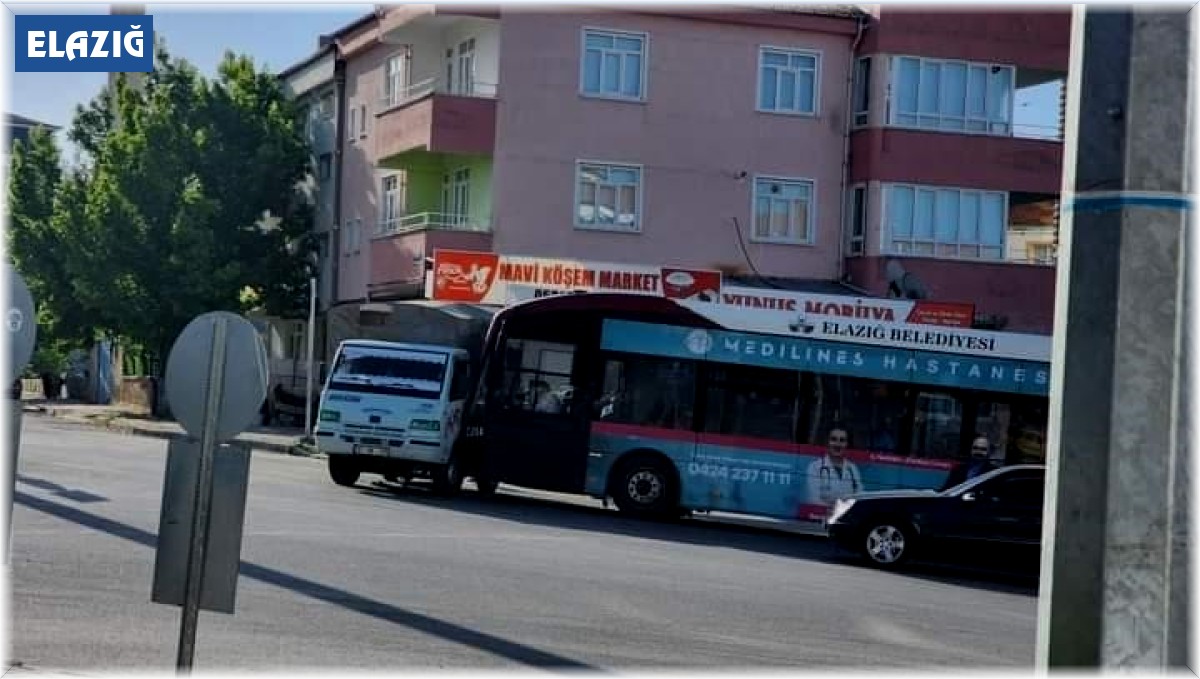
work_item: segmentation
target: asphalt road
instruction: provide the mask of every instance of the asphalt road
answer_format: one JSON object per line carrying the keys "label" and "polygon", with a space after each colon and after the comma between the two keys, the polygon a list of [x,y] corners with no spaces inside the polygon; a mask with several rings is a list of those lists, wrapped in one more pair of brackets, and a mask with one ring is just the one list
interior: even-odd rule
{"label": "asphalt road", "polygon": [[[823,540],[777,532],[703,523],[653,524],[631,520],[583,503],[560,504],[525,493],[484,501],[468,493],[457,499],[438,499],[419,489],[374,489],[368,476],[353,490],[332,485],[321,461],[257,452],[253,457],[236,614],[201,613],[196,654],[197,670],[465,669],[900,668],[1032,667],[1037,597],[1027,583],[931,570],[908,574],[882,573],[837,559]],[[11,663],[77,672],[174,669],[180,609],[149,602],[166,448],[164,441],[131,437],[26,416],[14,509]]]}

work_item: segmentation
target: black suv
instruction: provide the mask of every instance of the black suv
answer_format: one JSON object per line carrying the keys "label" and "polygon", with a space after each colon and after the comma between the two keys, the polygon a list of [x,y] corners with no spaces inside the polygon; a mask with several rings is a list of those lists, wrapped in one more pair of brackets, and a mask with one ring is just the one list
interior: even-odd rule
{"label": "black suv", "polygon": [[997,469],[941,492],[929,490],[864,492],[837,501],[829,514],[827,532],[832,541],[840,547],[857,553],[878,567],[896,567],[916,557],[924,560],[976,561],[1004,569],[1036,570],[1040,558],[1045,468],[1039,465],[1018,465]]}

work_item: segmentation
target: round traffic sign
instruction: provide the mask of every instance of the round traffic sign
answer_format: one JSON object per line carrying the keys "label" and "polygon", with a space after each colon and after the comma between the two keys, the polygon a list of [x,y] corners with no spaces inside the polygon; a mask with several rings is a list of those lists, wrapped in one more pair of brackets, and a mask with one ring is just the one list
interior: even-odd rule
{"label": "round traffic sign", "polygon": [[168,357],[165,386],[168,403],[175,417],[188,433],[197,438],[202,435],[209,392],[210,362],[213,356],[215,331],[219,323],[225,324],[223,383],[214,420],[215,436],[218,443],[233,439],[254,421],[267,394],[268,368],[266,349],[257,331],[247,319],[229,312],[210,312],[197,317],[186,326],[175,342]]}
{"label": "round traffic sign", "polygon": [[36,339],[37,324],[34,303],[30,292],[22,276],[13,269],[9,268],[10,293],[5,318],[10,344],[10,370],[9,381],[16,378],[25,369],[33,355]]}

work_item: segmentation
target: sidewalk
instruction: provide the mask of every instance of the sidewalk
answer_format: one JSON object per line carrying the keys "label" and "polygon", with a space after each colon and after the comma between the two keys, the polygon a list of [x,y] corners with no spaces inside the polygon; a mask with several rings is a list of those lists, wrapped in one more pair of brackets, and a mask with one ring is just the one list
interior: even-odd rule
{"label": "sidewalk", "polygon": [[[51,417],[65,421],[97,427],[128,434],[170,440],[186,435],[182,427],[174,421],[152,419],[143,411],[120,405],[97,405],[66,402],[50,402],[39,400],[24,400],[23,409],[25,413]],[[317,456],[313,447],[303,444],[303,431],[299,429],[275,427],[253,427],[248,431],[238,436],[236,440],[249,443],[253,450],[304,456]]]}

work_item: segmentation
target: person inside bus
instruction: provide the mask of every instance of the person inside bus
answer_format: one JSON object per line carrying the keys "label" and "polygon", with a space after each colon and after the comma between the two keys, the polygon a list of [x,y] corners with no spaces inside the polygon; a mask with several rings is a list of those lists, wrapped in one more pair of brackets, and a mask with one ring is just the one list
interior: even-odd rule
{"label": "person inside bus", "polygon": [[536,380],[533,385],[533,395],[534,399],[533,410],[539,413],[557,414],[563,412],[563,402],[559,395],[552,392],[548,383],[543,380]]}
{"label": "person inside bus", "polygon": [[807,475],[810,503],[830,506],[838,499],[864,490],[859,471],[855,465],[844,456],[848,443],[848,434],[846,429],[834,428],[829,431],[827,453],[809,465]]}
{"label": "person inside bus", "polygon": [[989,440],[986,436],[980,435],[973,440],[970,452],[970,459],[956,466],[950,473],[940,490],[946,490],[1002,466],[990,458],[991,448]]}

